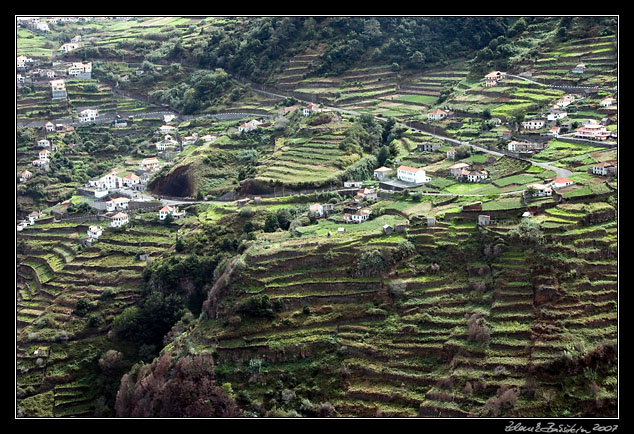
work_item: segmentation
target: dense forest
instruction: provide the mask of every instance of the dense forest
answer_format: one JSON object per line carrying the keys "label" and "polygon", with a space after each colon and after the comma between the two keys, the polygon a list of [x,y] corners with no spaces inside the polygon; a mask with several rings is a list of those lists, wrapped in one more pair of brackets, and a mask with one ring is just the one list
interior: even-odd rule
{"label": "dense forest", "polygon": [[264,17],[244,22],[232,32],[219,31],[202,35],[191,55],[200,66],[211,69],[222,68],[257,82],[265,82],[282,62],[309,45],[325,45],[325,50],[319,59],[315,74],[320,75],[339,74],[363,59],[393,64],[394,68],[419,69],[471,54],[476,50],[486,47],[493,39],[505,34],[508,26],[504,18],[466,17],[407,17],[352,18],[344,17],[327,18],[323,17]]}

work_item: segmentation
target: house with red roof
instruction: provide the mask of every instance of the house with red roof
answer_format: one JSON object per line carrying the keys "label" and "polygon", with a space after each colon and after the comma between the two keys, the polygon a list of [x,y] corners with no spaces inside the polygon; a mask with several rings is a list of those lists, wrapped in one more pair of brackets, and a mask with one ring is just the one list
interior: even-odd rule
{"label": "house with red roof", "polygon": [[383,166],[382,167],[375,169],[373,173],[374,173],[374,177],[381,181],[386,180],[387,176],[393,169]]}
{"label": "house with red roof", "polygon": [[320,112],[322,111],[320,107],[319,109],[319,106],[313,103],[309,103],[306,107],[303,108],[302,112],[303,116],[309,116],[311,112]]}
{"label": "house with red roof", "polygon": [[179,212],[178,207],[172,207],[167,205],[165,206],[159,210],[158,216],[161,221],[165,220],[169,214],[170,215],[176,219],[183,217],[186,213],[185,211],[180,211]]}
{"label": "house with red roof", "polygon": [[110,217],[110,226],[113,227],[120,227],[125,225],[128,224],[129,220],[128,214],[127,214],[123,212],[119,212],[114,215]]}
{"label": "house with red roof", "polygon": [[420,184],[419,183],[429,182],[432,178],[427,177],[424,170],[420,168],[416,168],[402,165],[397,168],[397,178],[404,182]]}
{"label": "house with red roof", "polygon": [[564,188],[566,187],[574,184],[574,181],[564,177],[562,177],[554,180],[549,183],[548,185],[555,189]]}
{"label": "house with red roof", "polygon": [[498,82],[498,81],[502,80],[507,77],[505,72],[498,71],[494,71],[484,76],[486,77],[485,78],[485,86],[488,87],[496,86]]}
{"label": "house with red roof", "polygon": [[433,120],[431,121],[440,120],[446,118],[448,114],[448,112],[444,110],[440,109],[436,109],[428,113],[428,120]]}
{"label": "house with red roof", "polygon": [[371,209],[362,209],[352,213],[344,213],[343,219],[345,223],[361,223],[368,220],[369,216],[371,213]]}
{"label": "house with red roof", "polygon": [[606,140],[611,134],[611,132],[607,130],[605,126],[600,124],[595,121],[591,121],[579,128],[574,133],[575,137],[591,139],[602,140]]}

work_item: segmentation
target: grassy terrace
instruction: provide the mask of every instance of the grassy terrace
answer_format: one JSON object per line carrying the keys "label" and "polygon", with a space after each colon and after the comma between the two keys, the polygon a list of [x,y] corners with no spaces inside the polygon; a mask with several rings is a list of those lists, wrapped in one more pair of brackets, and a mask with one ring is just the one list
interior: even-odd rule
{"label": "grassy terrace", "polygon": [[335,179],[346,167],[361,157],[357,154],[349,155],[339,149],[338,143],[342,140],[343,136],[327,134],[329,135],[316,135],[310,138],[278,139],[275,148],[275,152],[268,158],[264,160],[256,179],[278,181],[288,185],[295,185],[307,182],[322,182]]}
{"label": "grassy terrace", "polygon": [[[169,228],[145,223],[143,219],[135,222],[134,228],[117,233],[104,222],[34,224],[28,232],[18,234],[18,239],[26,242],[26,250],[18,254],[17,261],[32,267],[18,270],[18,350],[29,347],[31,341],[50,348],[45,371],[18,371],[18,386],[23,387],[32,386],[32,392],[17,404],[27,415],[47,414],[53,416],[89,416],[94,414],[97,397],[88,391],[94,389],[98,371],[96,363],[78,362],[88,357],[95,361],[108,349],[114,345],[106,336],[115,315],[139,299],[145,262],[138,261],[138,253],[163,254],[174,242],[174,233],[178,227]],[[74,308],[81,298],[91,304],[90,313],[102,317],[101,325],[93,327],[88,325],[87,318],[78,316]],[[104,234],[94,246],[86,248],[80,244],[90,223],[104,226]],[[160,248],[142,247],[146,243],[160,245]],[[110,291],[111,297],[103,298],[104,291]],[[132,246],[121,246],[122,239]]]}

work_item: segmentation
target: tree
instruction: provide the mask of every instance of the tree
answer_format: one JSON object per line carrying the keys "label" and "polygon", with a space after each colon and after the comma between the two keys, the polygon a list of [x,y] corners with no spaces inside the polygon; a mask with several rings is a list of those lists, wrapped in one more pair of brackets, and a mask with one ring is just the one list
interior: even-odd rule
{"label": "tree", "polygon": [[509,231],[508,234],[511,237],[517,238],[521,241],[529,243],[540,244],[543,242],[544,236],[539,223],[533,220],[529,219],[525,219],[521,221],[518,227]]}
{"label": "tree", "polygon": [[264,230],[266,232],[275,232],[280,226],[278,219],[276,214],[269,214],[266,219],[265,221]]}
{"label": "tree", "polygon": [[389,157],[390,154],[387,146],[381,146],[377,155],[377,161],[379,166],[384,166],[386,161]]}
{"label": "tree", "polygon": [[87,300],[83,299],[79,299],[77,302],[75,310],[76,314],[82,317],[86,315],[90,308],[90,305]]}
{"label": "tree", "polygon": [[215,367],[211,355],[185,355],[176,359],[172,354],[166,353],[149,365],[143,365],[122,377],[116,400],[115,408],[118,417],[193,417],[208,418],[235,417],[243,415],[235,402],[215,381]]}
{"label": "tree", "polygon": [[102,355],[98,362],[99,367],[104,374],[108,376],[113,376],[117,374],[123,367],[123,355],[121,352],[111,349]]}
{"label": "tree", "polygon": [[287,208],[281,208],[276,212],[276,216],[278,221],[279,227],[280,227],[285,230],[288,230],[293,217],[292,216],[290,212]]}
{"label": "tree", "polygon": [[455,149],[457,150],[456,151],[455,158],[458,160],[466,158],[470,156],[471,154],[471,147],[466,145],[462,145]]}

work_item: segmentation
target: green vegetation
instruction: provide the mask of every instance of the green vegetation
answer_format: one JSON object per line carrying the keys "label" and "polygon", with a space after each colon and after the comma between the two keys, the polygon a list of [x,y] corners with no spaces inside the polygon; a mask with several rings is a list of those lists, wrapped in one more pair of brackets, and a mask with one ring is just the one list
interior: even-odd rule
{"label": "green vegetation", "polygon": [[[570,170],[574,185],[542,199],[522,194],[529,183],[547,183],[562,174],[516,157],[489,153],[507,148],[507,130],[514,140],[528,140],[520,122],[544,113],[566,93],[547,84],[608,88],[616,85],[617,52],[614,17],[558,17],[140,17],[51,23],[50,33],[17,28],[17,51],[38,61],[23,72],[29,79],[16,92],[16,170],[33,172],[30,179],[17,182],[16,218],[25,220],[32,211],[45,211],[40,220],[16,233],[16,392],[18,417],[609,417],[617,413],[618,180],[588,173],[596,162],[618,162],[617,149],[557,141],[528,159]],[[156,209],[141,211],[134,197],[129,225],[111,229],[101,201],[85,191],[85,184],[114,170],[121,176],[139,172],[139,160],[157,156],[162,168],[150,174],[145,192],[124,193],[155,198]],[[92,79],[66,79],[68,98],[52,101],[49,82],[29,80],[34,69],[62,70],[75,61],[93,61]],[[610,130],[618,130],[617,110],[599,107],[600,100],[615,93],[603,90],[580,97],[568,107],[573,130],[582,120],[610,118]],[[390,191],[374,175],[375,168],[421,167],[432,182]],[[98,107],[101,119],[50,133],[33,125],[77,119],[78,110]],[[175,152],[157,153],[158,128],[166,123],[175,127],[173,138],[198,137]],[[159,196],[188,199],[178,205],[187,215],[158,222]],[[489,175],[475,184],[449,176],[448,167],[459,162]],[[493,70],[529,75],[540,82],[509,77],[488,88],[482,77]],[[46,169],[33,167],[45,137],[55,148]],[[364,190],[340,188],[350,179],[379,190],[377,199],[364,198]],[[369,209],[369,220],[356,224],[344,223],[344,215]],[[63,55],[57,48],[79,34],[81,48]],[[97,242],[85,241],[91,224],[105,228]],[[446,119],[430,121],[426,114],[437,108],[452,111]],[[128,122],[122,129],[102,120],[117,115]],[[261,123],[251,131],[238,132],[243,123],[257,119]],[[308,208],[317,203],[332,206],[321,215]],[[579,62],[587,65],[584,75],[569,72]],[[305,116],[302,110],[311,101],[320,108]],[[422,151],[422,145],[438,145],[435,151]],[[169,121],[162,112],[179,112]],[[454,146],[455,160],[446,156]]]}

